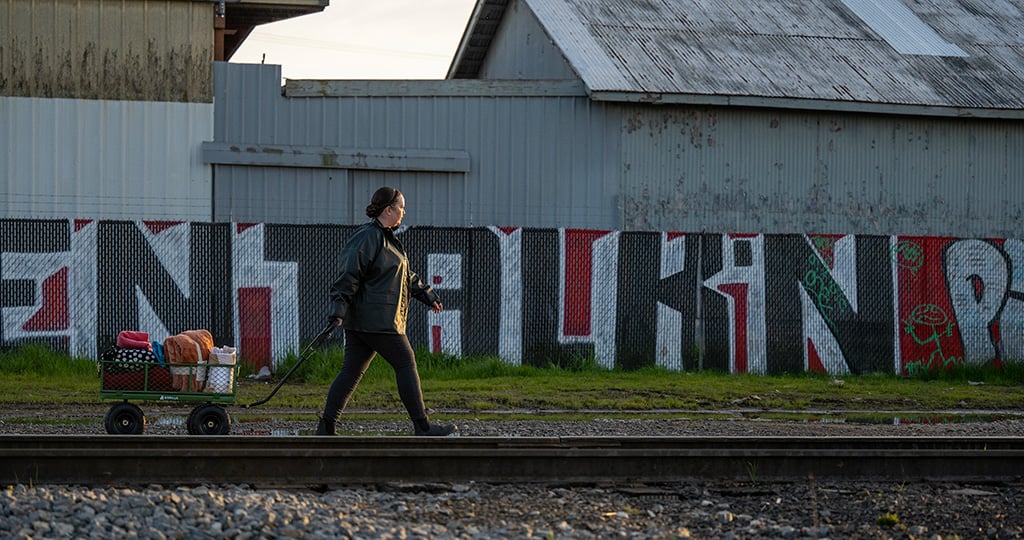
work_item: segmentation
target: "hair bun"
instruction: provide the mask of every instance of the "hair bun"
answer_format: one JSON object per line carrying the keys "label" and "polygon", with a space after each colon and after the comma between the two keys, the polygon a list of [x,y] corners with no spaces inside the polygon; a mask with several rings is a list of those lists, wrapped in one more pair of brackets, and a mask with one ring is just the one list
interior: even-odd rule
{"label": "hair bun", "polygon": [[400,194],[399,190],[395,188],[387,186],[383,186],[375,191],[371,198],[371,202],[366,208],[366,215],[373,218],[380,216],[387,207],[394,203],[397,198]]}

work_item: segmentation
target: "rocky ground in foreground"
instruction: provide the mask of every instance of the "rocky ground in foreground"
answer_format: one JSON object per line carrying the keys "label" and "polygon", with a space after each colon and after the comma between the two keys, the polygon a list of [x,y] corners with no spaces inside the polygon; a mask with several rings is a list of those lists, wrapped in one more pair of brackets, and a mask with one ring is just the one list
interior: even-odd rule
{"label": "rocky ground in foreground", "polygon": [[1024,527],[1018,503],[1024,492],[1020,486],[864,483],[815,483],[810,481],[797,484],[741,485],[706,483],[647,486],[572,486],[463,484],[354,486],[326,491],[256,489],[239,485],[132,489],[20,485],[0,492],[0,528],[8,538],[584,538],[947,538],[1021,538]]}
{"label": "rocky ground in foreground", "polygon": [[[67,486],[6,486],[0,493],[0,532],[12,538],[601,538],[922,538],[1024,538],[1024,482],[1021,477],[988,484],[929,482],[833,482],[810,479],[794,483],[712,482],[634,486],[612,485],[516,485],[456,484],[352,486],[324,491],[259,489],[250,486],[218,485],[132,489]],[[1014,414],[995,422],[958,422],[957,415],[908,415],[884,424],[853,424],[840,421],[720,420],[662,419],[653,420],[533,421],[458,421],[463,436],[740,436],[768,435],[957,436],[1024,436],[1024,420]],[[33,408],[0,410],[0,433],[103,434],[102,409],[77,411],[56,422]],[[233,434],[293,436],[309,433],[310,423],[269,417],[233,423]],[[338,427],[345,432],[370,434],[410,432],[407,422],[345,420]],[[147,434],[184,434],[183,413],[168,408],[150,416]],[[24,422],[38,413],[38,422]]]}

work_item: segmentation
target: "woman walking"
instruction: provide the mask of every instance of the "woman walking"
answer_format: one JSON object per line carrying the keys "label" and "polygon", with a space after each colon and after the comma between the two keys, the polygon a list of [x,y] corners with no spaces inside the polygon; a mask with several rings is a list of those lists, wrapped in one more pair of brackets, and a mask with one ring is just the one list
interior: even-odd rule
{"label": "woman walking", "polygon": [[411,271],[404,246],[393,233],[405,215],[405,198],[399,190],[385,186],[375,191],[365,212],[372,220],[357,229],[341,251],[340,262],[341,272],[330,288],[329,295],[333,308],[328,320],[345,330],[345,354],[342,368],[329,389],[323,413],[316,430],[316,435],[334,435],[337,421],[375,354],[379,353],[394,369],[399,394],[413,424],[415,434],[423,436],[445,436],[458,432],[455,425],[431,425],[426,413],[414,353],[406,334],[406,328],[410,298],[416,298],[438,313],[444,308],[435,292]]}

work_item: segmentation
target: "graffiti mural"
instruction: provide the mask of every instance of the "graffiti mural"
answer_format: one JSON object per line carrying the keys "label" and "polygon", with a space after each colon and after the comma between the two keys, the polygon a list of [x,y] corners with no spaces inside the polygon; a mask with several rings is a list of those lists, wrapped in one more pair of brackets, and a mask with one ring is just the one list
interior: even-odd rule
{"label": "graffiti mural", "polygon": [[[682,371],[706,369],[757,374],[810,371],[833,374],[887,372],[911,375],[925,370],[1024,360],[1024,252],[1024,242],[1014,239],[975,239],[849,235],[698,234],[557,229],[413,227],[399,230],[417,274],[440,294],[446,308],[440,315],[418,308],[410,313],[409,334],[414,346],[449,355],[493,355],[515,365],[558,365],[589,359],[606,368],[633,369],[651,365]],[[244,361],[255,368],[270,367],[318,334],[325,324],[327,290],[337,271],[337,254],[355,226],[84,220],[0,220],[0,332],[4,348],[35,341],[83,357],[94,357],[126,329],[147,331],[155,341],[188,329],[209,328],[218,345],[237,345]]]}

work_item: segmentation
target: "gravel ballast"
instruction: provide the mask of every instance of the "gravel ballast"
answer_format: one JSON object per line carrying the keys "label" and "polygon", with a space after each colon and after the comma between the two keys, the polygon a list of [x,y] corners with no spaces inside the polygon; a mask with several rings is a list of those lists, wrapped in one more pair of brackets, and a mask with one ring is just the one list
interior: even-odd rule
{"label": "gravel ballast", "polygon": [[[325,489],[271,489],[245,485],[225,485],[121,487],[42,485],[3,486],[0,496],[0,537],[23,538],[532,538],[920,538],[1024,538],[1024,484],[1019,477],[986,484],[883,481],[832,481],[810,478],[795,482],[696,482],[647,485],[551,485],[542,483],[507,485],[460,483],[336,486]],[[1024,421],[1012,416],[997,422],[956,422],[954,417],[938,415],[948,421],[872,424],[744,419],[716,420],[668,419],[645,420],[539,421],[458,421],[463,436],[734,436],[738,435],[863,436],[1022,436]],[[0,422],[0,433],[103,434],[102,410],[93,422],[86,412],[69,423]],[[310,423],[270,418],[233,424],[233,435],[296,435],[311,429]],[[345,421],[338,428],[349,433],[402,433],[412,430],[404,421]],[[146,434],[185,434],[185,429],[173,414],[150,418]],[[17,411],[6,411],[2,418],[19,417]]]}

